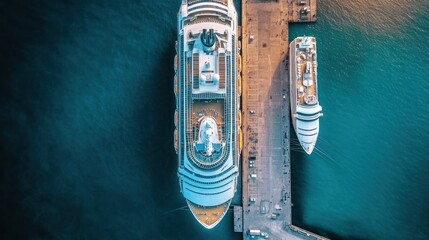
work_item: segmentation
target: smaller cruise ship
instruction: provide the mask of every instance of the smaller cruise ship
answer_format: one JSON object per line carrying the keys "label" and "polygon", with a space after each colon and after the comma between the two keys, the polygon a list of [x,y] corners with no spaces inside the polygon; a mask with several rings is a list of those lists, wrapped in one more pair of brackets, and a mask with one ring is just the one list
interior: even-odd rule
{"label": "smaller cruise ship", "polygon": [[318,96],[317,73],[317,63],[316,40],[314,37],[298,37],[290,43],[289,65],[290,73],[290,82],[291,112],[292,122],[299,141],[302,147],[307,154],[311,154],[315,147],[319,132],[319,118],[323,115],[322,108],[319,104]]}

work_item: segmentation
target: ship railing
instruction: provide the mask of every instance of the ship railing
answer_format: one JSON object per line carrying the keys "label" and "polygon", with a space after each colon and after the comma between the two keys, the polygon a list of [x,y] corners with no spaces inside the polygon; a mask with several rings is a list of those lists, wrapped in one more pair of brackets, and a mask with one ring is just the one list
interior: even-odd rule
{"label": "ship railing", "polygon": [[193,24],[209,22],[214,23],[223,24],[221,25],[231,26],[231,20],[228,16],[223,14],[222,12],[218,12],[214,13],[214,12],[203,11],[201,12],[197,12],[193,14],[190,14],[184,21],[184,26],[187,26]]}
{"label": "ship railing", "polygon": [[[181,102],[179,105],[180,112],[180,116],[184,116],[185,116],[184,108],[184,104],[182,104],[184,95],[185,87],[183,83],[184,73],[185,69],[184,68],[186,60],[187,59],[183,56],[184,52],[184,37],[182,34],[179,38],[178,44],[179,48],[179,57],[180,55],[179,63],[180,61],[179,68],[179,98]],[[184,148],[185,142],[183,136],[180,135],[183,134],[183,129],[185,126],[185,120],[183,117],[181,118],[181,122],[179,125],[179,144],[180,142],[179,154],[180,166],[184,166],[184,157],[183,159]]]}
{"label": "ship railing", "polygon": [[221,89],[225,89],[225,67],[226,69],[225,62],[225,53],[219,53],[219,79],[220,77],[219,84],[219,88]]}
{"label": "ship railing", "polygon": [[193,84],[193,89],[198,89],[199,87],[199,53],[193,53],[192,56],[192,60],[193,78],[192,80]]}
{"label": "ship railing", "polygon": [[[236,90],[236,80],[237,72],[236,65],[237,67],[236,61],[237,55],[235,43],[235,35],[233,35],[232,38],[232,50],[231,77],[231,84],[230,91],[231,89],[231,94],[230,98],[232,102],[231,105],[231,124],[231,136],[231,145],[235,147],[231,148],[233,149],[233,155],[235,158],[236,154],[237,148],[236,142],[237,138],[237,134],[236,129],[237,131],[236,116],[237,113],[236,108],[236,95],[237,97]],[[237,159],[233,159],[237,161],[239,160]]]}
{"label": "ship railing", "polygon": [[226,5],[228,5],[228,0],[189,0],[187,1],[189,6],[190,5],[191,5],[204,2],[215,2],[220,3]]}
{"label": "ship railing", "polygon": [[214,159],[218,159],[217,160],[210,162],[205,163],[206,159],[206,157],[196,153],[194,149],[193,143],[193,139],[192,138],[188,138],[188,142],[187,149],[188,153],[193,164],[201,168],[206,169],[211,169],[216,168],[222,165],[225,161],[228,155],[226,154],[229,152],[229,148],[228,144],[224,149],[223,148],[220,154],[219,153],[212,157],[210,158]]}
{"label": "ship railing", "polygon": [[322,115],[322,113],[317,113],[314,115],[309,116],[301,115],[298,113],[295,115],[296,119],[298,119],[304,121],[313,121],[319,119]]}
{"label": "ship railing", "polygon": [[193,145],[194,143],[194,131],[192,123],[192,97],[191,93],[192,89],[188,86],[187,90],[188,90],[187,100],[188,100],[187,108],[185,109],[187,117],[185,121],[187,122],[186,127],[186,133],[187,145],[186,149],[188,154],[193,161],[192,162],[199,167],[207,169],[212,169],[218,167],[224,162],[226,161],[228,155],[227,154],[229,151],[229,146],[227,143],[223,150],[222,148],[221,156],[216,158],[220,159],[218,160],[217,160],[213,163],[204,164],[204,158],[199,157],[195,153]]}
{"label": "ship railing", "polygon": [[187,145],[186,149],[189,155],[193,161],[192,162],[199,167],[207,169],[210,168],[210,169],[218,167],[226,160],[229,152],[230,147],[228,143],[226,145],[222,150],[221,155],[215,158],[220,159],[215,161],[215,163],[212,163],[204,164],[204,157],[202,158],[200,157],[195,153],[193,143],[194,145],[194,136],[193,138],[194,131],[192,128],[188,128],[186,132],[187,138],[186,136],[187,141]]}
{"label": "ship railing", "polygon": [[198,94],[193,94],[192,97],[194,99],[225,99],[226,95],[225,93],[196,93]]}
{"label": "ship railing", "polygon": [[[229,155],[230,147],[233,146],[233,155],[235,158],[237,149],[236,142],[237,127],[235,123],[237,111],[236,110],[236,78],[237,74],[236,63],[236,58],[235,37],[234,35],[232,45],[233,45],[232,54],[228,54],[226,63],[227,63],[226,79],[230,80],[227,89],[226,106],[224,110],[225,122],[230,124],[226,124],[224,133],[226,145],[222,151],[220,158],[214,163],[204,163],[204,157],[200,158],[196,153],[193,146],[194,140],[193,133],[194,133],[191,121],[186,121],[189,123],[182,125],[187,127],[186,133],[187,145],[186,149],[192,160],[191,162],[199,167],[207,169],[211,169],[219,167],[225,162]],[[188,86],[188,93],[187,98],[188,102],[186,111],[188,120],[192,119],[190,114],[192,113],[192,102],[191,87]],[[237,159],[233,160],[237,162]]]}

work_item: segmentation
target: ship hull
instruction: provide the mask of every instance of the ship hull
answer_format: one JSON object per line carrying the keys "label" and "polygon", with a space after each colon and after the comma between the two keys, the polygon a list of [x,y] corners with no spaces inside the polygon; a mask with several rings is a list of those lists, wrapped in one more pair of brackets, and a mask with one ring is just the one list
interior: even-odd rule
{"label": "ship hull", "polygon": [[177,119],[176,121],[175,146],[178,157],[178,173],[180,189],[193,216],[201,225],[208,229],[214,228],[222,220],[229,208],[237,188],[240,153],[239,96],[239,71],[238,58],[237,13],[231,0],[206,1],[202,0],[183,0],[178,15],[178,40],[176,45],[177,57],[175,61],[175,70],[178,81],[174,86],[175,90]]}

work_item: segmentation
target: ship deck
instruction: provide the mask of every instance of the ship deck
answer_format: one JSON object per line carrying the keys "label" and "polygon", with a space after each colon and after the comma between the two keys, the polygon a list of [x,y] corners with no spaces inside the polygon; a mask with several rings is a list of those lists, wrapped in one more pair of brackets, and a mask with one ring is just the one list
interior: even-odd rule
{"label": "ship deck", "polygon": [[206,207],[197,205],[190,202],[188,202],[190,208],[192,212],[200,222],[205,224],[208,226],[210,226],[217,223],[223,216],[228,209],[229,205],[229,202],[219,205],[211,207]]}
{"label": "ship deck", "polygon": [[224,99],[193,99],[192,108],[192,123],[194,134],[194,139],[197,139],[199,121],[202,117],[207,116],[214,118],[218,126],[218,133],[221,139],[225,131],[224,107]]}
{"label": "ship deck", "polygon": [[[302,50],[297,49],[296,53],[290,53],[295,54],[295,58],[300,62],[296,64],[297,69],[296,74],[298,75],[297,80],[296,88],[297,94],[297,105],[306,105],[305,101],[305,97],[313,95],[317,97],[317,77],[315,71],[313,70],[310,76],[310,80],[313,82],[310,86],[304,84],[304,80],[303,78],[306,67],[306,63],[309,62],[312,64],[312,68],[314,69],[314,64],[318,64],[312,58],[311,54],[306,52]],[[315,41],[314,37],[312,42],[314,50],[317,50]],[[298,44],[302,39],[297,39],[295,44]],[[301,57],[302,55],[307,56],[304,61]],[[301,93],[300,88],[302,91]]]}
{"label": "ship deck", "polygon": [[[311,79],[313,80],[313,84],[309,86],[305,86],[303,83],[303,77],[302,77],[305,70],[305,64],[301,64],[297,66],[297,73],[301,73],[300,74],[301,77],[297,78],[297,86],[296,84],[297,90],[297,104],[300,105],[305,105],[305,97],[310,95],[314,95],[317,96],[316,87],[316,82],[317,80],[313,72],[312,76],[313,75]],[[301,93],[299,93],[299,89],[303,88],[303,92]]]}
{"label": "ship deck", "polygon": [[213,117],[216,121],[218,125],[223,126],[224,124],[224,100],[222,99],[195,99],[193,100],[192,109],[192,125],[195,126],[198,122],[199,119],[203,116],[209,116]]}

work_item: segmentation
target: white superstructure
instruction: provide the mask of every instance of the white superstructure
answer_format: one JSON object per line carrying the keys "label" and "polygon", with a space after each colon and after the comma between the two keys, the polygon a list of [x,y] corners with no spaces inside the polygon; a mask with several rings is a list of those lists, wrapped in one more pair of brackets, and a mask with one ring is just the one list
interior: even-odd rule
{"label": "white superstructure", "polygon": [[239,135],[240,127],[238,123],[239,105],[239,98],[237,90],[237,79],[238,75],[237,64],[237,14],[232,0],[183,0],[178,15],[178,40],[176,46],[177,55],[175,61],[176,128],[175,135],[175,145],[179,160],[178,173],[181,191],[186,199],[189,207],[195,218],[205,227],[210,229],[217,225],[224,216],[236,191],[240,152],[239,141]]}
{"label": "white superstructure", "polygon": [[317,63],[316,40],[314,37],[299,37],[291,42],[290,47],[289,61],[290,67],[290,85],[291,107],[291,114],[293,125],[299,141],[301,145],[307,154],[311,154],[315,147],[319,132],[319,119],[322,115],[322,108],[319,104],[318,98]]}

